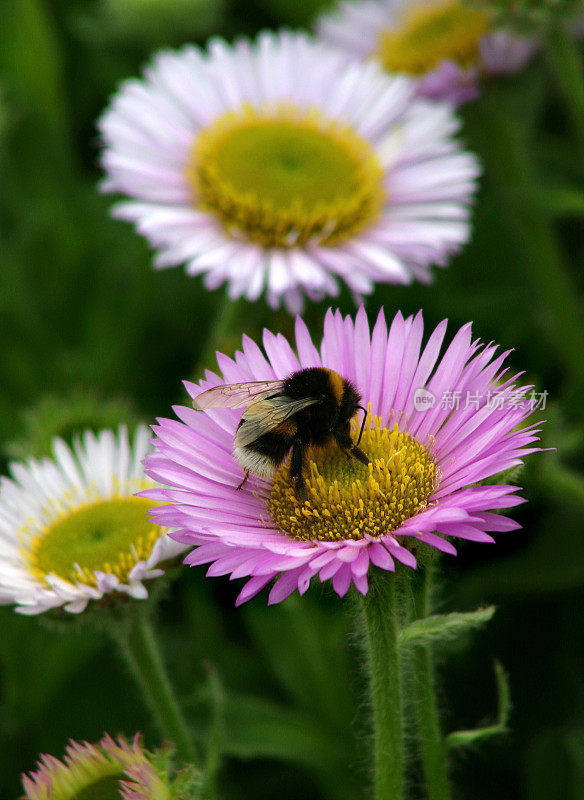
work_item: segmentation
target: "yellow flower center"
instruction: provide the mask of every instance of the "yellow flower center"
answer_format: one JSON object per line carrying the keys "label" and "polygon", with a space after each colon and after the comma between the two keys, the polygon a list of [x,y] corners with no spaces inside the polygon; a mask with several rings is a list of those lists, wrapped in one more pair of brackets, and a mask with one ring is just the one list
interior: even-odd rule
{"label": "yellow flower center", "polygon": [[478,63],[481,38],[490,30],[490,21],[488,13],[483,9],[463,5],[459,0],[445,0],[442,2],[428,5],[418,4],[404,13],[401,29],[395,30],[385,30],[380,34],[375,55],[379,59],[386,70],[393,72],[404,72],[415,75],[422,75],[437,67],[444,60],[453,61],[466,68]]}
{"label": "yellow flower center", "polygon": [[373,427],[366,428],[359,446],[371,461],[367,466],[353,458],[349,458],[336,446],[309,450],[304,473],[308,498],[304,503],[299,501],[289,478],[289,466],[284,466],[276,474],[268,503],[268,507],[274,521],[283,532],[298,540],[338,541],[348,539],[359,540],[366,536],[378,537],[396,529],[406,520],[424,509],[439,480],[438,467],[424,447],[409,434],[401,432],[396,424],[393,430],[381,427],[381,420],[375,417]]}
{"label": "yellow flower center", "polygon": [[247,106],[238,111],[225,114],[200,133],[193,146],[186,172],[197,206],[212,213],[231,236],[247,239],[266,247],[292,247],[313,241],[323,245],[332,245],[351,238],[374,221],[379,214],[384,198],[382,185],[383,169],[371,145],[351,128],[326,118],[316,110],[302,110],[288,105],[262,110]]}
{"label": "yellow flower center", "polygon": [[123,582],[127,582],[129,574],[137,563],[148,558],[156,541],[161,536],[161,529],[149,520],[148,512],[156,503],[146,498],[124,497],[119,499],[99,500],[69,512],[62,512],[60,517],[46,527],[26,548],[26,556],[32,573],[43,580],[50,573],[72,583],[78,582],[95,586],[97,582],[94,574],[95,570],[115,575]]}

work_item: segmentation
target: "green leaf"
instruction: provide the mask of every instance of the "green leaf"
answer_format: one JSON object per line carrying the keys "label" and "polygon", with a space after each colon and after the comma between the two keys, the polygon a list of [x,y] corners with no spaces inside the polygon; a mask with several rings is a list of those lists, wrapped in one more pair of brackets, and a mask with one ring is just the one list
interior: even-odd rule
{"label": "green leaf", "polygon": [[63,86],[63,73],[61,52],[52,21],[46,11],[44,3],[39,0],[4,0],[2,7],[2,22],[0,26],[0,71],[4,72],[8,82],[15,86],[27,99],[29,106],[39,111],[54,131],[63,136],[66,130],[66,109]]}
{"label": "green leaf", "polygon": [[333,4],[333,0],[303,0],[301,3],[296,0],[257,0],[255,1],[273,16],[275,22],[282,24],[296,26],[307,26],[311,25],[318,15],[329,10]]}
{"label": "green leaf", "polygon": [[526,200],[534,203],[542,210],[558,217],[580,217],[584,216],[584,192],[577,188],[569,187],[549,187],[527,197]]}
{"label": "green leaf", "polygon": [[318,767],[322,766],[322,752],[328,750],[330,754],[334,745],[330,738],[321,731],[315,719],[303,713],[282,706],[268,700],[240,695],[230,695],[226,707],[226,724],[227,732],[225,742],[226,751],[230,754],[242,757],[270,757]]}
{"label": "green leaf", "polygon": [[246,622],[253,638],[262,655],[262,659],[291,700],[310,712],[316,711],[320,714],[321,724],[335,730],[345,729],[350,725],[352,716],[352,698],[346,651],[344,645],[347,629],[346,618],[338,613],[332,614],[307,597],[301,599],[293,597],[277,609],[251,605],[245,609]]}
{"label": "green leaf", "polygon": [[[222,755],[243,759],[265,758],[300,765],[314,774],[328,796],[334,797],[338,800],[356,800],[361,794],[351,767],[354,756],[351,739],[343,736],[344,732],[350,736],[351,730],[331,732],[324,730],[319,717],[264,698],[226,691],[224,700],[225,718]],[[194,712],[195,716],[200,715],[194,730],[205,728],[209,707],[213,703],[208,686],[198,692]]]}
{"label": "green leaf", "polygon": [[99,638],[78,629],[61,632],[49,628],[41,621],[37,622],[14,613],[13,609],[5,608],[0,615],[2,634],[0,638],[0,674],[6,706],[0,728],[8,723],[7,718],[13,715],[13,722],[18,727],[23,727],[42,714],[57,693],[89,660],[95,653],[100,644]]}
{"label": "green leaf", "polygon": [[470,730],[461,730],[450,733],[445,740],[446,748],[451,749],[467,746],[481,740],[506,733],[508,728],[508,723],[511,707],[509,684],[505,671],[499,662],[495,662],[495,674],[497,690],[498,704],[497,719],[495,723]]}
{"label": "green leaf", "polygon": [[251,683],[244,683],[245,689],[254,691],[261,686],[260,680],[256,682],[257,661],[250,649],[230,635],[225,626],[225,615],[208,590],[208,586],[201,581],[193,580],[185,594],[183,601],[187,620],[188,640],[188,650],[181,658],[177,658],[175,666],[178,685],[191,685],[193,679],[192,664],[212,664],[226,685],[241,689],[241,676],[248,677]]}
{"label": "green leaf", "polygon": [[495,606],[490,606],[470,612],[458,612],[442,615],[435,615],[421,619],[415,621],[400,631],[399,642],[401,646],[424,644],[436,641],[441,642],[452,639],[460,635],[464,634],[489,622],[495,613]]}
{"label": "green leaf", "polygon": [[94,11],[93,7],[87,14],[82,12],[77,20],[77,27],[84,39],[111,40],[115,42],[126,42],[151,47],[158,47],[191,39],[201,39],[220,28],[226,11],[226,0],[103,0]]}
{"label": "green leaf", "polygon": [[553,23],[549,25],[545,35],[546,54],[559,92],[563,99],[565,110],[572,124],[572,132],[579,148],[580,157],[584,156],[584,72],[578,44],[574,41],[575,37],[568,35],[564,23],[555,19]]}
{"label": "green leaf", "polygon": [[561,497],[563,502],[580,510],[584,505],[584,475],[564,465],[556,458],[550,458],[546,464],[546,469],[541,471],[541,474],[536,477],[536,488],[549,497],[552,502]]}

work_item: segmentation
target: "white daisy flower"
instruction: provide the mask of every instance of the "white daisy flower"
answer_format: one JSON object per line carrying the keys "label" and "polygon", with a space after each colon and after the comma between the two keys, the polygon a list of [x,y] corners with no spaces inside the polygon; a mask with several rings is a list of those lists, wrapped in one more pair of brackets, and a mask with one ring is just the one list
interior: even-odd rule
{"label": "white daisy flower", "polygon": [[60,607],[73,614],[83,611],[90,600],[98,600],[109,593],[123,593],[137,599],[145,599],[148,593],[145,583],[164,574],[159,564],[174,557],[184,549],[151,522],[148,514],[153,502],[133,495],[156,484],[144,475],[142,461],[149,450],[149,430],[143,426],[138,429],[131,447],[126,429],[122,426],[117,436],[107,429],[96,436],[89,430],[70,447],[60,438],[53,441],[54,461],[48,458],[10,464],[11,478],[0,479],[0,604],[14,604],[19,613],[34,614]]}
{"label": "white daisy flower", "polygon": [[227,282],[230,297],[255,300],[264,292],[272,308],[283,298],[291,313],[301,310],[304,294],[315,300],[338,293],[341,278],[357,296],[371,292],[376,282],[407,283],[414,279],[430,282],[430,265],[444,266],[470,237],[469,213],[479,172],[478,161],[453,138],[460,126],[449,105],[414,98],[415,82],[405,76],[391,77],[373,63],[359,64],[340,50],[293,32],[262,33],[255,43],[240,39],[234,46],[214,39],[206,52],[192,46],[159,53],[140,79],[125,81],[98,124],[105,147],[101,163],[108,174],[102,190],[124,194],[133,199],[115,206],[114,215],[132,222],[157,251],[156,268],[185,264],[188,275],[204,274],[209,290]]}

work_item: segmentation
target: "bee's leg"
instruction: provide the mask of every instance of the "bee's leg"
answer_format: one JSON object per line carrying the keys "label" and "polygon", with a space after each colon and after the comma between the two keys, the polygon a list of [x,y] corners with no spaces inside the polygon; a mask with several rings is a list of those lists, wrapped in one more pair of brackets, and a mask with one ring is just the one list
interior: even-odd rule
{"label": "bee's leg", "polygon": [[341,431],[334,431],[333,434],[339,446],[348,456],[352,456],[366,465],[370,463],[368,458],[359,447],[356,446],[349,435]]}
{"label": "bee's leg", "polygon": [[249,477],[250,471],[246,469],[245,474],[245,475],[241,483],[237,486],[237,490],[241,490],[246,483]]}
{"label": "bee's leg", "polygon": [[355,445],[354,444],[350,452],[351,455],[366,465],[370,464],[370,459],[366,455],[360,448]]}
{"label": "bee's leg", "polygon": [[302,473],[303,461],[305,447],[303,442],[297,437],[292,446],[292,450],[289,475],[294,484],[297,497],[303,503],[307,498],[307,491]]}
{"label": "bee's leg", "polygon": [[333,435],[337,443],[344,454],[347,460],[351,458],[351,450],[353,446],[353,443],[350,437],[350,424],[348,420],[345,424],[333,431]]}

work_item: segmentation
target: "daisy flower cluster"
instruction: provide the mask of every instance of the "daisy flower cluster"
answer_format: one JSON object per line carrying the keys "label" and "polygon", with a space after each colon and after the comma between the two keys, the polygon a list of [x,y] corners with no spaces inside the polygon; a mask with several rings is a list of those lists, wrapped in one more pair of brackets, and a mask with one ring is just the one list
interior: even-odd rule
{"label": "daisy flower cluster", "polygon": [[150,502],[134,494],[154,484],[145,476],[142,462],[149,449],[149,431],[143,426],[137,430],[132,444],[124,426],[116,433],[106,430],[96,435],[88,431],[71,447],[58,437],[53,443],[54,459],[31,459],[27,462],[10,464],[11,476],[0,478],[0,604],[16,604],[16,610],[23,614],[35,614],[59,607],[74,614],[83,611],[90,601],[105,602],[108,596],[127,596],[137,599],[147,598],[147,583],[163,574],[162,564],[175,557],[183,549],[149,520]]}
{"label": "daisy flower cluster", "polygon": [[[402,583],[382,580],[383,573],[409,574],[439,552],[456,556],[459,541],[493,543],[495,535],[521,527],[507,513],[524,500],[507,474],[541,447],[527,385],[504,364],[509,354],[472,336],[470,322],[456,331],[445,347],[446,319],[425,335],[422,313],[387,319],[382,307],[372,328],[363,305],[353,317],[328,309],[321,342],[314,342],[300,314],[306,304],[347,291],[357,305],[380,284],[432,283],[434,268],[445,267],[471,238],[471,215],[481,171],[478,159],[464,148],[455,106],[476,97],[484,77],[518,70],[538,48],[538,40],[501,29],[488,5],[455,0],[345,0],[318,19],[314,35],[285,30],[227,42],[220,39],[156,53],[139,78],[125,79],[98,122],[104,193],[116,194],[113,216],[133,224],[154,250],[156,270],[179,266],[210,290],[225,286],[228,299],[260,300],[296,315],[294,343],[265,329],[261,345],[246,335],[233,358],[217,352],[218,370],[185,385],[191,402],[148,429],[140,425],[132,440],[125,427],[78,434],[71,443],[52,438],[52,457],[10,463],[9,476],[0,478],[0,602],[27,616],[56,611],[62,618],[115,603],[115,613],[103,616],[158,722],[185,769],[175,776],[169,748],[151,754],[140,741],[104,736],[98,744],[70,741],[62,761],[44,754],[33,772],[23,777],[24,800],[76,800],[107,797],[128,800],[200,800],[202,789],[213,792],[222,749],[223,693],[209,682],[210,721],[206,737],[186,719],[155,643],[147,603],[150,587],[181,554],[190,567],[207,565],[207,575],[243,579],[235,605],[247,602],[268,587],[268,605],[328,581],[340,598],[353,588],[362,595],[373,720],[376,796],[402,798],[402,752],[400,627],[420,612],[397,596]],[[422,767],[446,757],[448,741],[435,724],[419,726]],[[278,389],[307,374],[323,378],[326,390],[288,397]],[[423,670],[420,708],[433,697],[431,655],[427,649]],[[45,420],[68,415],[45,404],[36,427],[46,434]],[[444,396],[473,398],[463,405],[442,402]],[[299,409],[313,426],[303,439]],[[239,391],[236,403],[208,402]],[[428,796],[448,794],[429,785]],[[432,571],[426,569],[426,597]]]}
{"label": "daisy flower cluster", "polygon": [[[521,426],[531,412],[529,405],[507,399],[524,397],[531,387],[518,384],[519,375],[508,375],[503,365],[508,353],[472,338],[470,323],[461,328],[441,356],[447,321],[435,327],[424,347],[422,313],[405,319],[399,312],[388,326],[382,309],[371,332],[363,307],[354,319],[329,311],[325,319],[323,340],[317,348],[301,318],[296,319],[296,352],[283,336],[264,332],[264,352],[247,336],[234,359],[218,353],[219,375],[209,372],[200,384],[185,383],[191,398],[224,383],[280,380],[301,369],[321,366],[335,371],[354,386],[370,413],[360,446],[371,462],[367,465],[350,458],[337,446],[313,451],[305,468],[307,501],[299,499],[291,483],[287,463],[269,479],[252,475],[238,492],[244,473],[233,452],[234,436],[241,418],[241,410],[216,408],[201,412],[185,406],[175,408],[178,419],[161,419],[155,428],[155,451],[146,458],[146,473],[160,485],[143,493],[160,504],[151,510],[157,524],[175,529],[169,536],[184,546],[195,546],[184,562],[193,566],[210,563],[207,575],[248,578],[236,602],[247,601],[275,579],[267,602],[279,603],[297,589],[303,595],[314,577],[331,583],[340,597],[353,585],[365,595],[371,564],[393,572],[397,561],[414,569],[420,544],[455,555],[455,540],[493,542],[492,533],[517,529],[519,524],[499,512],[522,503],[517,485],[481,485],[484,480],[521,464],[523,457],[538,450],[536,425]],[[440,397],[445,391],[471,393],[476,403],[455,409],[441,403],[420,407],[416,397]],[[495,388],[502,402],[488,403],[488,396]]]}
{"label": "daisy flower cluster", "polygon": [[494,13],[483,4],[451,0],[346,0],[317,20],[316,30],[323,40],[362,60],[371,58],[391,73],[405,73],[416,79],[418,95],[459,104],[477,98],[481,80],[486,77],[518,72],[537,50],[539,43],[536,36],[520,36],[505,28],[496,27]]}
{"label": "daisy flower cluster", "polygon": [[213,39],[205,51],[193,46],[159,53],[140,79],[125,81],[98,124],[104,147],[101,162],[107,176],[101,190],[123,194],[129,199],[114,206],[114,216],[133,222],[156,250],[155,267],[162,268],[185,264],[188,275],[204,275],[209,290],[226,283],[229,297],[256,300],[263,292],[272,308],[282,300],[292,313],[301,310],[305,295],[314,300],[338,293],[340,280],[356,295],[369,294],[376,283],[429,282],[431,265],[444,266],[470,237],[469,212],[480,168],[475,157],[464,151],[455,136],[460,126],[449,105],[416,98],[416,83],[406,76],[387,75],[375,62],[360,63],[342,50],[301,33],[262,33],[255,42],[241,39],[232,46]]}

